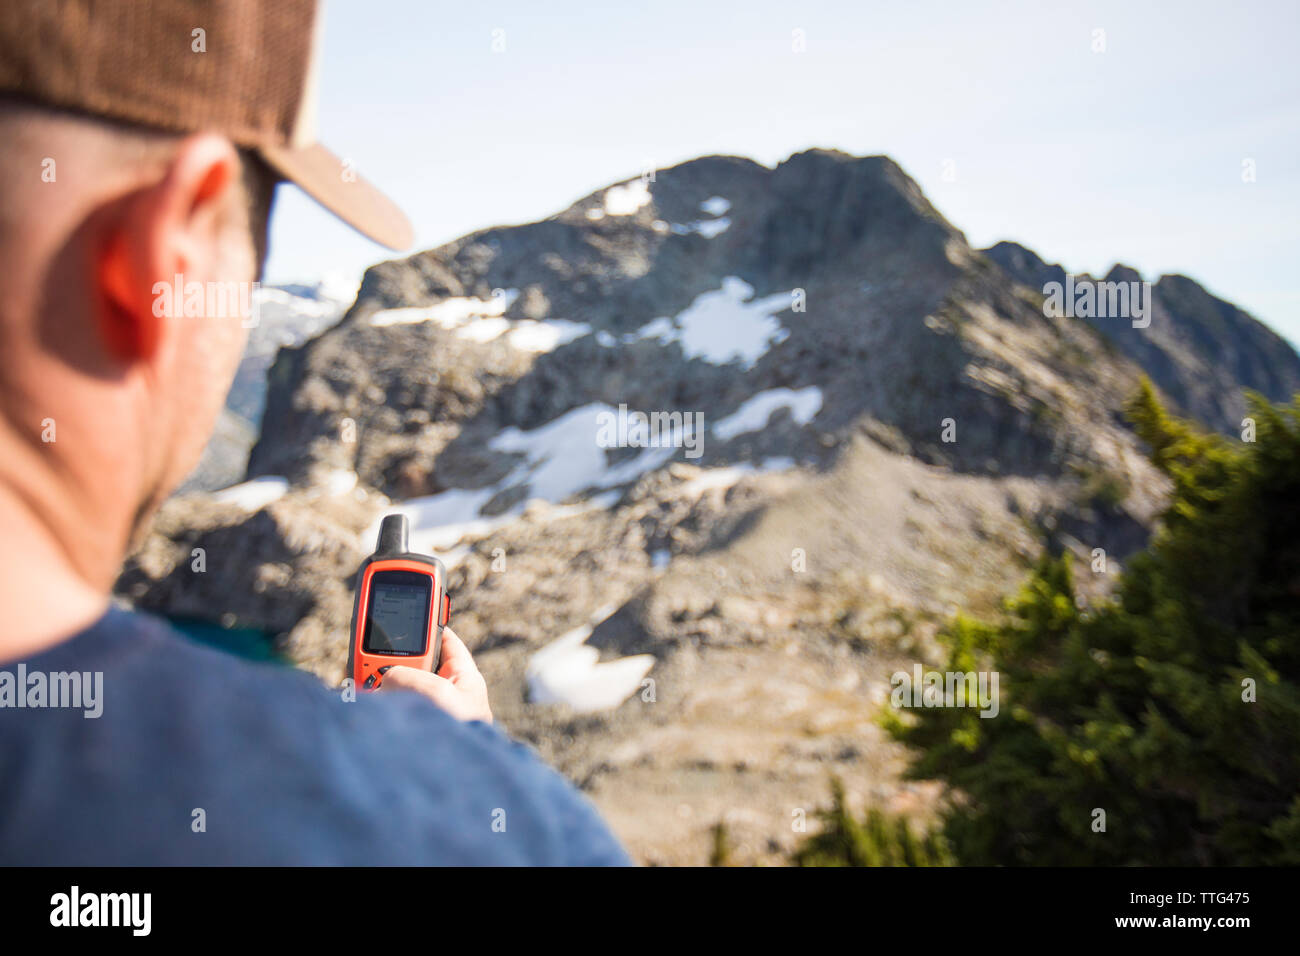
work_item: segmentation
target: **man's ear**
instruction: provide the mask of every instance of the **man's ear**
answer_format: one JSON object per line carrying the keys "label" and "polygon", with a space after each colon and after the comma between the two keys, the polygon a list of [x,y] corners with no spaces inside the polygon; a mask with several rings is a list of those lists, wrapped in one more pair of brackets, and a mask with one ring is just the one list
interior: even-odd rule
{"label": "man's ear", "polygon": [[128,363],[151,360],[157,352],[169,316],[183,314],[185,285],[192,282],[206,283],[221,278],[219,273],[228,217],[240,197],[240,159],[229,141],[215,134],[197,134],[182,140],[168,164],[163,178],[122,198],[96,252],[96,279],[100,297],[99,328],[105,346],[119,360]]}

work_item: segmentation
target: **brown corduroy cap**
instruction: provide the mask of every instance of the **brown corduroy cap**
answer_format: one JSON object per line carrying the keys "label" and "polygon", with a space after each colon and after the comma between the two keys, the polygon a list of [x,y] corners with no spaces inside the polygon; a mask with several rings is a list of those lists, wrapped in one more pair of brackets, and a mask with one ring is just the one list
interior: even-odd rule
{"label": "brown corduroy cap", "polygon": [[320,21],[316,0],[3,0],[0,4],[0,93],[11,93],[58,107],[178,132],[215,131],[239,146],[254,149],[274,170],[366,236],[397,251],[409,247],[414,239],[408,219],[391,201],[315,140],[315,63]]}

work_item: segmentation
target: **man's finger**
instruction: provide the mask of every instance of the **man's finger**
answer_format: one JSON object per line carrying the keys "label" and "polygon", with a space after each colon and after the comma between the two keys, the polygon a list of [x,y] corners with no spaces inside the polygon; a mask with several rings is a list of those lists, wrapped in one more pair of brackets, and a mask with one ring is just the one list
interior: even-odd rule
{"label": "man's finger", "polygon": [[394,665],[384,674],[377,690],[396,689],[414,690],[426,693],[430,691],[437,692],[442,689],[439,685],[448,684],[444,678],[419,669],[403,665]]}
{"label": "man's finger", "polygon": [[478,673],[478,669],[468,648],[448,625],[443,630],[441,657],[441,663],[437,674],[447,678],[470,673]]}
{"label": "man's finger", "polygon": [[[397,692],[412,691],[421,695],[459,720],[473,720],[491,723],[492,718],[484,687],[478,692],[463,690],[455,683],[441,676],[406,666],[396,665],[390,669],[377,689],[381,693],[388,690]],[[480,675],[477,683],[483,683]]]}

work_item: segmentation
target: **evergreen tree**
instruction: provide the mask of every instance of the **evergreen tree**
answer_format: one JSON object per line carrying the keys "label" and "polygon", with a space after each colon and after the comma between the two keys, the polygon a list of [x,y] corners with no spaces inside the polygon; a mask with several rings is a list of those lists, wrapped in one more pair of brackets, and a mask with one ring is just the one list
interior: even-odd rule
{"label": "evergreen tree", "polygon": [[832,806],[819,812],[822,824],[821,830],[806,840],[793,855],[792,862],[800,866],[944,866],[952,864],[951,855],[941,834],[933,830],[920,838],[913,832],[906,819],[900,816],[889,816],[874,808],[868,811],[865,820],[859,821],[848,811],[842,782],[836,779],[832,781]]}
{"label": "evergreen tree", "polygon": [[1167,414],[1146,381],[1127,409],[1154,462],[1173,482],[1171,502],[1151,546],[1126,567],[1113,602],[1087,610],[1076,607],[1069,556],[1044,556],[1001,623],[957,619],[946,631],[951,671],[998,670],[1002,704],[997,718],[980,718],[977,708],[921,708],[907,724],[891,713],[886,719],[895,734],[921,752],[911,776],[942,779],[960,795],[945,816],[944,832],[962,864],[1142,864],[1207,865],[1300,863],[1300,402],[1281,409],[1250,395],[1254,443],[1208,434]]}

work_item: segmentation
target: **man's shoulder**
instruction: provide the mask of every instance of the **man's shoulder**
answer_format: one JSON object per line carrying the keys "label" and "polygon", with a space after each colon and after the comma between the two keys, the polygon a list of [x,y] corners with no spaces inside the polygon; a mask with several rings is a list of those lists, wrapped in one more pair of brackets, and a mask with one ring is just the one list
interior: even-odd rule
{"label": "man's shoulder", "polygon": [[[26,812],[37,813],[43,801],[72,802],[71,788],[107,816],[138,826],[162,827],[141,851],[170,861],[475,863],[622,862],[626,858],[586,800],[527,748],[486,724],[461,724],[416,693],[360,694],[326,687],[313,676],[289,667],[248,661],[192,642],[159,618],[115,609],[84,633],[25,663],[34,670],[103,676],[98,716],[30,712],[14,722],[0,740],[28,739],[23,758],[40,781],[62,780],[58,794],[24,793]],[[239,816],[264,835],[253,845],[231,826]],[[193,810],[201,810],[208,842],[192,839]],[[42,739],[74,745],[71,752],[31,746]],[[115,766],[108,778],[98,769],[111,762]]]}

